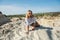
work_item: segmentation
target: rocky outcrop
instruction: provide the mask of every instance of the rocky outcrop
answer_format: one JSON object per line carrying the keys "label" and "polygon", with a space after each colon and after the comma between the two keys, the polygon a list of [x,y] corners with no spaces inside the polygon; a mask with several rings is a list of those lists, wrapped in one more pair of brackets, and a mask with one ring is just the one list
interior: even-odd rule
{"label": "rocky outcrop", "polygon": [[[25,29],[25,25],[26,27],[24,20],[20,20],[13,22],[13,21],[5,24],[1,26],[0,27],[0,40],[60,40],[60,26],[59,28],[60,22],[59,24],[60,20],[59,19],[49,20],[45,19],[41,18],[43,19],[37,19],[38,22],[40,22],[40,27],[36,27],[34,31],[29,31],[29,32],[28,36],[25,32],[26,30]],[[53,25],[54,22],[54,27]],[[57,25],[57,23],[58,23],[58,24]]]}
{"label": "rocky outcrop", "polygon": [[6,16],[1,13],[3,12],[0,12],[0,26],[5,23],[10,22],[10,21]]}

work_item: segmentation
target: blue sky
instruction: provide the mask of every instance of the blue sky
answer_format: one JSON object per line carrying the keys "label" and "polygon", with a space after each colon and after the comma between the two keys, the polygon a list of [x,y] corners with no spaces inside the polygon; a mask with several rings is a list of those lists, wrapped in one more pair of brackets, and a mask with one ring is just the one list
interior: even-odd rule
{"label": "blue sky", "polygon": [[8,15],[19,14],[23,14],[27,12],[27,10],[32,10],[34,14],[35,13],[46,12],[60,12],[60,0],[0,0],[0,11],[4,12],[2,13]]}

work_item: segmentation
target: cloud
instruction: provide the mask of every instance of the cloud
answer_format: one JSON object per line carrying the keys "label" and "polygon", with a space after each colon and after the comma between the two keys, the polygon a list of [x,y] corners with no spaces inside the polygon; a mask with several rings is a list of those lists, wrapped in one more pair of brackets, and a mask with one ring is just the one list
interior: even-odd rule
{"label": "cloud", "polygon": [[16,6],[8,5],[1,5],[0,7],[0,11],[4,12],[2,13],[8,15],[8,14],[12,15],[13,14],[17,14],[24,13],[25,9],[26,8]]}
{"label": "cloud", "polygon": [[8,5],[0,5],[0,11],[4,12],[3,13],[3,14],[10,15],[18,14],[22,14],[26,13],[26,11],[30,9],[31,10],[35,13],[46,12],[53,12],[60,11],[60,8],[58,7],[42,7],[34,6],[36,7],[32,6],[20,6]]}

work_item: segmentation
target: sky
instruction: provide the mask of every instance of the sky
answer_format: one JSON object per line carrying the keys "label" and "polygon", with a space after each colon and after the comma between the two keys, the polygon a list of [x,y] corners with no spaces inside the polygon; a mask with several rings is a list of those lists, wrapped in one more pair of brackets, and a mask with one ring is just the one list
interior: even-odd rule
{"label": "sky", "polygon": [[34,14],[35,13],[48,12],[60,12],[60,0],[0,0],[0,10],[3,14],[10,15],[19,14],[23,14],[27,12],[27,10],[32,10]]}

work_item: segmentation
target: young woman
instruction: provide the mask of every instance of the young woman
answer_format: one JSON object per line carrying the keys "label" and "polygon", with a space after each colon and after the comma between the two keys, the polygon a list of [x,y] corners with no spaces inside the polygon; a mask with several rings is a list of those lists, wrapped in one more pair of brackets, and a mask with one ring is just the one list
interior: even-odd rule
{"label": "young woman", "polygon": [[31,10],[28,10],[26,16],[25,20],[26,24],[26,31],[28,34],[29,30],[29,26],[32,26],[32,30],[34,30],[36,25],[36,20],[34,16],[35,15],[33,15]]}

